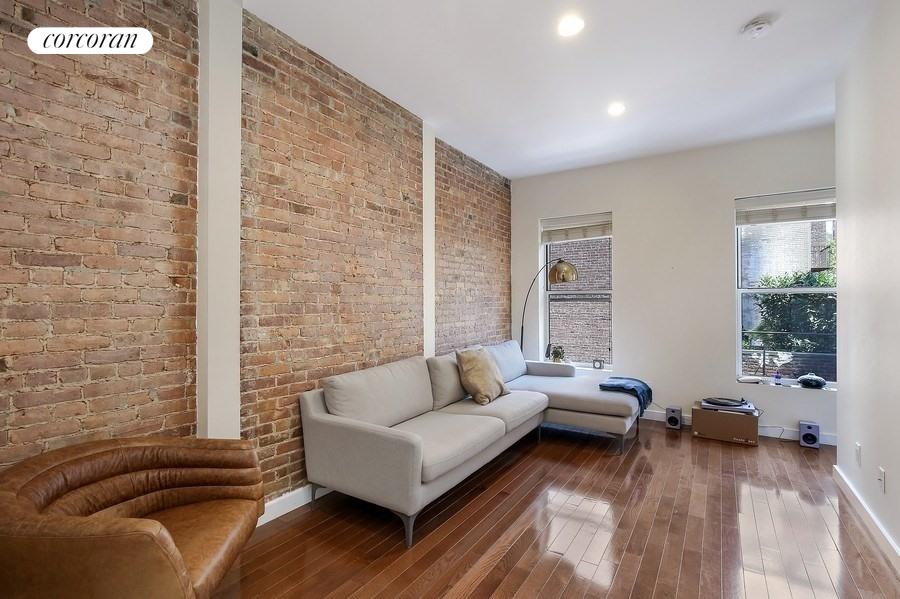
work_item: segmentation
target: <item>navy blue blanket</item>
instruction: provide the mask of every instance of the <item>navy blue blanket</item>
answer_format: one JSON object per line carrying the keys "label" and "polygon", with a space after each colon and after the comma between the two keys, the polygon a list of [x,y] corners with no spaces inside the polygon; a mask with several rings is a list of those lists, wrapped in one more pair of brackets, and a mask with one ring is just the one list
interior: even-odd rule
{"label": "navy blue blanket", "polygon": [[646,383],[638,379],[626,377],[613,376],[598,385],[601,390],[627,393],[637,398],[640,408],[640,415],[642,416],[645,410],[652,402],[652,390]]}

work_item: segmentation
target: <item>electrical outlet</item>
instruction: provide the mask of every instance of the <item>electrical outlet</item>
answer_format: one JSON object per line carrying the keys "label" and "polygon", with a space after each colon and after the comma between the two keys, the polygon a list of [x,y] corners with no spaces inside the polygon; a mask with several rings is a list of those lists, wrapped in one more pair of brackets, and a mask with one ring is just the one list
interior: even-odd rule
{"label": "electrical outlet", "polygon": [[860,442],[855,442],[855,454],[856,462],[859,467],[862,467],[862,446]]}
{"label": "electrical outlet", "polygon": [[884,495],[886,492],[886,472],[884,467],[879,466],[878,471],[877,479],[879,483],[881,491]]}

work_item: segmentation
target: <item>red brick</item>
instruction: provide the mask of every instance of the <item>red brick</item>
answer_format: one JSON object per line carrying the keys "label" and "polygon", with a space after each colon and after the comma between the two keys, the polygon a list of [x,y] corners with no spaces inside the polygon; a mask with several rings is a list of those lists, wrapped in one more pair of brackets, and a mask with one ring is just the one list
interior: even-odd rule
{"label": "red brick", "polygon": [[[170,2],[166,0],[105,0],[99,3],[12,0],[3,33],[0,57],[0,104],[13,111],[0,124],[0,358],[6,371],[0,377],[0,466],[52,448],[118,435],[159,433],[185,435],[195,432],[195,330],[197,114],[197,14],[194,0]],[[34,56],[24,43],[28,28],[15,23],[26,4],[40,6],[26,20],[32,23],[104,26],[146,25],[148,21],[179,23],[178,44],[161,39],[146,56]],[[158,404],[161,411],[139,415],[136,408]],[[169,200],[172,193],[180,194],[175,205]]]}
{"label": "red brick", "polygon": [[108,347],[112,344],[108,337],[94,336],[80,334],[78,335],[54,336],[47,340],[46,347],[47,351],[68,351],[80,349],[95,349]]}
{"label": "red brick", "polygon": [[27,266],[69,267],[74,266],[80,266],[83,258],[79,255],[66,254],[46,253],[24,251],[16,253],[16,260],[20,265]]}
{"label": "red brick", "polygon": [[[275,457],[282,444],[297,449],[300,435],[296,399],[299,389],[315,386],[318,376],[395,360],[422,352],[422,281],[421,120],[253,16],[244,17],[244,42],[257,56],[244,52],[243,188],[242,265],[242,437],[256,439],[265,470],[265,493],[271,497],[304,483],[303,463],[287,450]],[[293,134],[298,127],[287,118],[304,119],[304,131],[317,132],[312,136]],[[343,110],[325,113],[322,101]],[[363,118],[342,118],[350,112]],[[259,111],[263,101],[271,112]],[[321,339],[336,340],[324,347]],[[309,316],[320,319],[310,326]],[[339,187],[328,180],[341,179]]]}
{"label": "red brick", "polygon": [[[509,180],[442,141],[437,139],[435,157],[435,245],[436,249],[435,272],[436,299],[435,314],[436,353],[442,354],[467,345],[496,343],[510,338],[511,308],[510,260],[511,254],[511,197]],[[469,271],[474,263],[481,269],[477,277],[459,275]]]}
{"label": "red brick", "polygon": [[82,429],[81,424],[78,420],[70,419],[43,424],[39,424],[24,428],[10,430],[9,435],[10,443],[20,445],[48,439],[76,432]]}
{"label": "red brick", "polygon": [[80,388],[71,388],[54,389],[39,391],[21,392],[13,396],[13,403],[16,407],[21,408],[57,403],[76,400],[82,398],[82,392]]}

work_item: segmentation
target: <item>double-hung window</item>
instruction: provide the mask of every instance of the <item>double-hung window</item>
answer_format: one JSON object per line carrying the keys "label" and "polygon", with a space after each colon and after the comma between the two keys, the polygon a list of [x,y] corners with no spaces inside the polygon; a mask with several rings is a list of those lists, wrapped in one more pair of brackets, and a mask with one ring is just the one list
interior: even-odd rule
{"label": "double-hung window", "polygon": [[550,345],[563,347],[565,360],[576,364],[589,366],[599,360],[608,368],[612,361],[612,216],[609,212],[592,215],[541,220],[541,227],[545,263],[563,259],[573,264],[578,272],[577,281],[545,285],[545,307],[546,337]]}
{"label": "double-hung window", "polygon": [[831,382],[836,381],[836,324],[837,296],[836,249],[837,237],[834,189],[828,189],[738,199],[736,203],[737,271],[738,376],[782,377],[789,381],[813,372]]}

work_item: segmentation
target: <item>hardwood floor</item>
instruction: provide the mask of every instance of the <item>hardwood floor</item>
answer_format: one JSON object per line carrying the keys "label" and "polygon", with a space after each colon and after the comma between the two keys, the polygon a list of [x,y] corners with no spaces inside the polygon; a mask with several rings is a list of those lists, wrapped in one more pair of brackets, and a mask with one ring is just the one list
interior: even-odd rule
{"label": "hardwood floor", "polygon": [[900,581],[832,480],[835,448],[803,449],[795,442],[765,439],[757,449],[692,438],[687,432],[667,431],[660,423],[645,422],[638,443],[626,455],[615,455],[615,444],[603,438],[545,429],[540,444],[530,435],[425,510],[418,518],[414,546],[405,550],[400,520],[389,511],[334,493],[259,528],[220,587],[216,597],[472,597],[741,598],[900,597]]}

